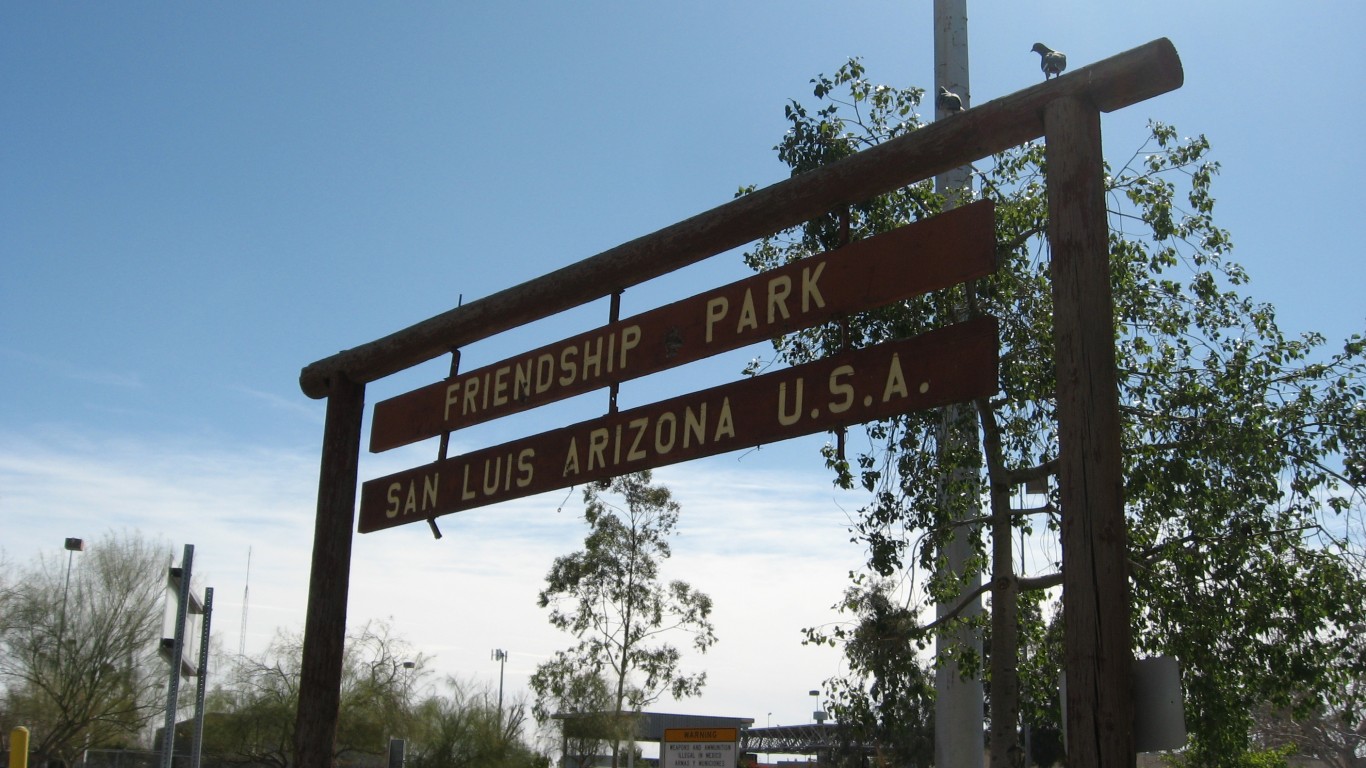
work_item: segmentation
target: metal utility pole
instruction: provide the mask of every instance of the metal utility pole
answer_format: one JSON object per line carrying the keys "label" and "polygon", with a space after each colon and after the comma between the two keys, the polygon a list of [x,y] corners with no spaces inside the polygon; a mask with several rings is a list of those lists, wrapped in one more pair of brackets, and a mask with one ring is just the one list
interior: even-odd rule
{"label": "metal utility pole", "polygon": [[84,551],[84,542],[81,538],[66,537],[64,547],[68,553],[68,565],[64,585],[62,606],[59,624],[58,639],[58,654],[60,658],[62,652],[70,576],[75,551]]}
{"label": "metal utility pole", "polygon": [[495,649],[492,653],[492,658],[500,663],[499,691],[498,706],[498,725],[500,733],[502,728],[503,696],[504,668],[509,654],[505,650],[499,649]]}
{"label": "metal utility pole", "polygon": [[192,606],[193,595],[191,587],[194,545],[185,544],[180,568],[169,568],[169,583],[176,590],[177,599],[174,635],[169,645],[163,638],[162,647],[170,667],[160,766],[164,768],[173,768],[175,730],[179,699],[179,686],[184,667],[183,660],[187,614],[200,606]]}
{"label": "metal utility pole", "polygon": [[[950,656],[954,651],[982,656],[981,634],[972,627],[958,625],[937,635],[936,652],[940,662],[936,670],[935,765],[939,768],[980,768],[984,763],[984,710],[983,687],[980,679],[965,679]],[[963,110],[971,106],[966,0],[934,0],[934,89],[937,121],[950,117],[937,96],[941,87],[959,96]],[[981,585],[981,574],[966,575],[977,527],[956,526],[946,547],[945,568],[959,583],[959,598],[937,605],[937,616],[942,618],[961,606],[962,597],[975,593]],[[941,456],[980,442],[972,404],[957,404],[944,408],[938,448]],[[957,469],[941,479],[941,503],[967,517],[980,517],[980,502],[972,469]],[[968,166],[959,166],[935,176],[935,191],[944,196],[949,210],[964,202],[972,183]],[[957,614],[967,621],[982,614],[981,598],[975,596]]]}
{"label": "metal utility pole", "polygon": [[201,764],[205,709],[206,686],[209,661],[212,608],[214,591],[212,587],[207,587],[204,594],[201,634],[198,660],[194,728],[192,737],[191,768],[200,768]]}

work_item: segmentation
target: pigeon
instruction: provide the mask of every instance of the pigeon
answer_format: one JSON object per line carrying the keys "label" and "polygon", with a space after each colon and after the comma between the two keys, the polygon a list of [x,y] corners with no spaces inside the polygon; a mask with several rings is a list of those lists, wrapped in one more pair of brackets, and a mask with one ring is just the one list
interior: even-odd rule
{"label": "pigeon", "polygon": [[955,93],[949,91],[943,86],[938,86],[938,105],[948,112],[960,112],[964,110],[961,98]]}
{"label": "pigeon", "polygon": [[1046,80],[1051,77],[1060,75],[1066,68],[1066,55],[1062,52],[1053,50],[1042,43],[1035,43],[1031,50],[1041,55],[1041,68],[1045,75]]}

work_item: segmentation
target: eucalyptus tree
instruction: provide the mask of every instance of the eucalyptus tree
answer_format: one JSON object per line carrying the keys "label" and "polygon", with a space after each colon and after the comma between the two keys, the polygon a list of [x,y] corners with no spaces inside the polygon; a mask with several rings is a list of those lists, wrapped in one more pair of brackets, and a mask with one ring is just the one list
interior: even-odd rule
{"label": "eucalyptus tree", "polygon": [[537,695],[532,710],[549,742],[555,745],[561,754],[561,764],[567,768],[590,768],[605,743],[619,735],[622,739],[628,735],[620,730],[622,724],[613,709],[614,700],[608,681],[595,669],[579,667],[570,654],[560,651],[552,659],[538,667],[530,682]]}
{"label": "eucalyptus tree", "polygon": [[20,725],[30,728],[32,751],[45,759],[70,765],[89,747],[136,747],[146,725],[163,711],[167,672],[157,653],[163,615],[169,549],[134,534],[109,533],[91,542],[77,557],[40,555],[32,564],[7,572],[0,598],[0,710],[6,713],[5,731]]}
{"label": "eucalyptus tree", "polygon": [[[577,644],[539,666],[531,681],[542,710],[584,680],[605,679],[608,703],[618,725],[625,723],[624,713],[638,711],[667,693],[676,699],[697,695],[705,684],[706,672],[686,674],[679,670],[681,651],[665,638],[680,634],[688,637],[694,650],[703,653],[717,640],[710,620],[711,598],[680,579],[662,583],[659,564],[672,555],[670,543],[681,509],[666,486],[652,484],[651,472],[643,471],[586,487],[584,519],[589,529],[582,550],[555,559],[538,599],[539,606],[550,609],[550,624],[575,636]],[[615,766],[623,733],[617,728],[610,739]]]}
{"label": "eucalyptus tree", "polygon": [[[1289,336],[1278,327],[1274,308],[1242,294],[1249,275],[1230,259],[1231,237],[1214,222],[1213,182],[1219,170],[1205,136],[1181,138],[1173,127],[1154,121],[1141,148],[1121,164],[1107,166],[1110,239],[1136,652],[1175,655],[1183,662],[1191,758],[1197,764],[1230,764],[1248,748],[1254,705],[1268,702],[1293,708],[1317,701],[1355,713],[1364,699],[1351,685],[1366,666],[1361,627],[1366,616],[1366,574],[1360,535],[1366,474],[1366,344],[1359,333],[1332,346],[1320,333]],[[800,364],[848,347],[913,335],[957,320],[960,306],[1001,319],[1000,394],[974,403],[982,441],[975,445],[942,445],[940,413],[909,414],[871,424],[825,448],[826,463],[841,486],[862,485],[872,496],[851,527],[867,548],[870,578],[860,576],[842,603],[854,616],[854,626],[811,629],[809,641],[845,644],[853,680],[837,688],[845,708],[886,724],[895,714],[872,694],[893,671],[887,659],[871,660],[863,637],[891,578],[908,617],[953,594],[952,586],[931,575],[950,527],[937,479],[965,470],[986,492],[990,513],[976,552],[992,602],[988,674],[993,761],[1017,765],[1022,751],[1016,732],[1024,689],[1026,722],[1056,728],[1056,707],[1041,702],[1057,677],[1056,654],[1043,648],[1061,563],[1014,562],[1013,536],[1051,537],[1060,523],[1056,491],[1026,496],[1018,491],[1055,475],[1058,450],[1043,146],[1029,143],[974,166],[975,187],[996,202],[999,271],[992,277],[774,340],[777,359]],[[920,127],[921,89],[875,85],[855,58],[832,75],[813,78],[816,106],[790,101],[778,156],[796,175]],[[933,215],[944,207],[927,182],[850,206],[758,242],[745,256],[755,270],[765,270]],[[892,635],[905,660],[896,674],[908,675],[938,622],[910,621]],[[971,620],[950,613],[943,622]]]}

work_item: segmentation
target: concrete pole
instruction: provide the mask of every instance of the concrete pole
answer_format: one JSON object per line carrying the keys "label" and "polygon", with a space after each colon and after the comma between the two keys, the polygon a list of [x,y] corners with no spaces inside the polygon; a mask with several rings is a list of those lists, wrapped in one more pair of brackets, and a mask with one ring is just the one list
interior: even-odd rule
{"label": "concrete pole", "polygon": [[[936,652],[941,661],[936,672],[935,763],[936,768],[980,768],[984,763],[984,699],[981,679],[963,679],[957,664],[943,659],[956,649],[981,657],[982,643],[979,631],[968,627],[958,627],[937,635]],[[966,0],[934,0],[934,87],[930,96],[936,105],[936,121],[950,116],[937,103],[940,86],[960,96],[964,110],[971,106]],[[939,452],[956,452],[957,447],[969,447],[980,442],[972,404],[958,404],[944,409]],[[960,594],[970,594],[981,586],[981,574],[965,575],[977,533],[976,528],[957,527],[947,545],[945,568],[959,579]],[[974,486],[971,470],[962,470],[942,479],[946,487],[940,498],[966,516],[981,517],[979,494],[969,491],[966,498],[951,499],[949,489]],[[936,191],[946,197],[948,209],[966,201],[962,195],[971,188],[970,169],[964,165],[935,176]],[[974,598],[958,615],[966,620],[982,614],[981,598]],[[943,617],[957,605],[957,600],[937,605],[937,615]]]}
{"label": "concrete pole", "polygon": [[[958,95],[965,110],[971,107],[966,0],[934,0],[934,91],[926,97],[934,99],[936,121],[949,116],[938,104],[938,88],[942,87]],[[942,173],[935,177],[936,192],[949,195],[954,191],[971,188],[970,170],[968,166],[961,166]],[[953,208],[965,201],[950,196],[947,208]]]}

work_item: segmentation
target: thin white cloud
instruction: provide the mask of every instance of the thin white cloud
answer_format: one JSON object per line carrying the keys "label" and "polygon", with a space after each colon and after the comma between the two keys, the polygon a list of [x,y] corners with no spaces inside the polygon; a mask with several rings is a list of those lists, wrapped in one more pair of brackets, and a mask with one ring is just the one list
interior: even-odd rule
{"label": "thin white cloud", "polygon": [[322,404],[302,398],[296,394],[286,397],[276,393],[243,386],[233,386],[228,388],[252,399],[263,403],[273,410],[292,417],[296,417],[305,422],[321,425],[324,421],[325,409]]}
{"label": "thin white cloud", "polygon": [[84,362],[78,363],[63,359],[37,356],[11,349],[0,348],[0,355],[10,359],[15,364],[30,368],[38,368],[43,369],[61,378],[113,388],[130,389],[140,389],[144,386],[140,374],[134,371],[121,371],[94,368]]}
{"label": "thin white cloud", "polygon": [[[319,457],[311,449],[292,452],[171,439],[96,438],[52,430],[35,436],[0,432],[0,519],[5,520],[3,547],[12,561],[59,551],[67,535],[93,540],[108,530],[136,530],[163,542],[178,559],[185,543],[195,544],[195,585],[215,587],[214,635],[226,651],[260,652],[279,628],[298,632],[305,620]],[[837,651],[802,647],[801,628],[836,620],[830,609],[845,585],[845,573],[861,562],[861,552],[848,541],[845,514],[823,472],[778,471],[725,456],[658,470],[655,479],[671,486],[683,507],[673,558],[664,565],[664,578],[687,580],[713,597],[719,643],[705,657],[686,656],[686,666],[709,671],[708,689],[701,700],[661,704],[659,708],[762,718],[775,711],[774,722],[797,722],[809,715],[806,692],[841,669]],[[487,657],[496,646],[512,653],[504,681],[510,696],[524,691],[535,664],[573,641],[552,628],[535,600],[553,558],[582,546],[582,494],[577,488],[441,517],[442,540],[435,540],[426,525],[409,525],[354,538],[348,623],[385,618],[434,662],[433,671],[496,686],[498,669]],[[427,446],[364,458],[362,478],[431,459]]]}

